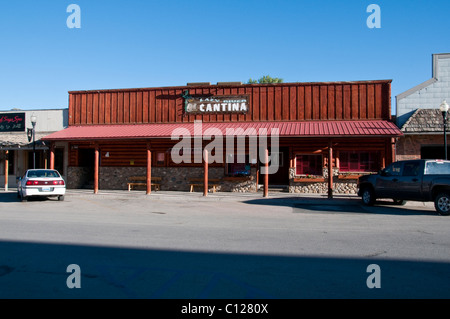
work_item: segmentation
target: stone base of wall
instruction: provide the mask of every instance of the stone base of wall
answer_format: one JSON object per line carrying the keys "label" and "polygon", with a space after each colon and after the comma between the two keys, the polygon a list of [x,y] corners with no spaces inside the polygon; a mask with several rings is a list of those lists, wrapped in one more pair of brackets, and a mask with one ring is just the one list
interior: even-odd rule
{"label": "stone base of wall", "polygon": [[[305,182],[295,183],[295,185],[289,185],[289,193],[319,193],[324,194],[328,193],[328,183],[316,182],[309,183]],[[341,182],[333,183],[333,193],[338,194],[357,194],[357,181],[353,182]]]}
{"label": "stone base of wall", "polygon": [[[189,180],[192,178],[202,178],[204,173],[203,167],[152,167],[152,177],[161,177],[161,182],[160,190],[173,191],[190,191],[190,184]],[[101,167],[99,173],[99,189],[124,190],[128,189],[127,183],[129,182],[129,178],[133,176],[146,176],[146,167]],[[256,192],[257,188],[256,183],[256,169],[252,168],[251,176],[247,178],[230,178],[224,177],[224,167],[209,167],[208,172],[209,179],[222,179],[215,191],[242,192]],[[197,189],[194,191],[202,191]]]}
{"label": "stone base of wall", "polygon": [[[328,193],[328,168],[323,168],[323,175],[319,176],[325,181],[315,182],[310,182],[305,179],[305,181],[296,181],[295,168],[290,168],[289,175],[290,179],[289,186],[289,193],[319,193],[324,194]],[[333,169],[333,193],[340,194],[357,194],[357,179],[339,180],[339,173],[338,169]]]}
{"label": "stone base of wall", "polygon": [[[161,190],[172,191],[190,191],[189,179],[193,178],[203,178],[203,167],[152,167],[152,177],[161,177]],[[128,190],[127,184],[131,176],[146,176],[146,167],[100,167],[99,176],[99,189],[110,190]],[[252,168],[251,172],[251,176],[238,178],[234,177],[225,177],[223,167],[210,167],[208,171],[209,173],[209,179],[220,179],[221,181],[216,189],[217,191],[230,192],[257,192],[256,175],[256,168]],[[92,189],[93,172],[92,168],[76,167],[68,167],[67,188],[73,189],[86,187],[88,184]],[[294,182],[293,168],[290,172],[289,193],[321,193],[326,194],[328,191],[328,184],[325,178],[325,182]],[[357,190],[357,180],[347,180],[341,181],[334,175],[333,191],[335,194],[356,194]],[[323,175],[327,175],[326,168]],[[202,191],[199,188],[194,191]],[[336,171],[333,175],[339,174]]]}
{"label": "stone base of wall", "polygon": [[93,168],[85,167],[68,167],[67,172],[67,183],[66,187],[69,189],[75,189],[84,188],[91,184],[92,183],[90,182],[94,180],[94,173]]}
{"label": "stone base of wall", "polygon": [[248,177],[236,178],[229,178],[225,177],[221,182],[220,190],[224,191],[239,192],[256,192],[257,190],[256,179],[256,171],[252,175]]}

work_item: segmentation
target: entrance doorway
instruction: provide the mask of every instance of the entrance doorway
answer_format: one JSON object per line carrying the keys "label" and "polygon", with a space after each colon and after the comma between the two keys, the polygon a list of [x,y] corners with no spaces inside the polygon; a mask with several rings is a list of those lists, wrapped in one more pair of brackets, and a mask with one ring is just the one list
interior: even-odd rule
{"label": "entrance doorway", "polygon": [[88,189],[94,189],[94,174],[95,166],[94,168],[95,162],[95,149],[87,148],[80,148],[78,151],[78,167],[83,168],[80,178],[80,182],[81,188]]}
{"label": "entrance doorway", "polygon": [[[277,156],[279,165],[277,172],[273,174],[269,174],[269,186],[279,186],[283,187],[289,185],[289,147],[280,147],[277,154],[272,154],[270,149],[269,151],[269,155],[271,159],[272,155]],[[260,172],[259,179],[261,185],[264,180],[264,175],[260,173],[262,168],[264,164],[260,162],[259,165],[260,167],[259,172]],[[271,165],[271,162],[268,164]]]}

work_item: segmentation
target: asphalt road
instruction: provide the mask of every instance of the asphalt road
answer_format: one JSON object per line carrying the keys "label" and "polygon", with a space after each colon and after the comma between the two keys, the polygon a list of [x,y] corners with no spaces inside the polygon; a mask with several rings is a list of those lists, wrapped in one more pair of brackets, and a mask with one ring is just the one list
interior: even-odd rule
{"label": "asphalt road", "polygon": [[[430,204],[398,206],[384,205],[363,208],[355,197],[328,200],[317,196],[298,197],[273,194],[266,200],[259,195],[221,194],[202,197],[200,193],[157,193],[147,196],[141,192],[107,192],[96,195],[71,191],[64,202],[53,200],[33,200],[23,203],[18,201],[14,193],[0,193],[0,298],[181,298],[185,299],[208,298],[270,298],[450,298],[450,217],[438,216]],[[68,265],[77,265],[80,271],[68,270]],[[368,270],[369,265],[377,265],[378,271]],[[380,286],[368,288],[369,281]],[[68,288],[79,283],[80,288]]]}

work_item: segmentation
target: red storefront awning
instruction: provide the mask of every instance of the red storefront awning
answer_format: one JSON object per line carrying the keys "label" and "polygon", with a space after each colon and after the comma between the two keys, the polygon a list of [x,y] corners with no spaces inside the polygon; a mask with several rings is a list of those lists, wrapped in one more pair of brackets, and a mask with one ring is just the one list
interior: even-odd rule
{"label": "red storefront awning", "polygon": [[220,134],[224,136],[261,135],[268,135],[277,134],[281,137],[394,137],[404,135],[394,123],[384,120],[358,120],[356,121],[312,121],[290,122],[245,122],[207,123],[203,122],[191,123],[140,124],[98,125],[72,126],[44,137],[43,140],[57,141],[68,140],[109,140],[163,138],[169,138],[186,134],[193,136],[216,135]]}

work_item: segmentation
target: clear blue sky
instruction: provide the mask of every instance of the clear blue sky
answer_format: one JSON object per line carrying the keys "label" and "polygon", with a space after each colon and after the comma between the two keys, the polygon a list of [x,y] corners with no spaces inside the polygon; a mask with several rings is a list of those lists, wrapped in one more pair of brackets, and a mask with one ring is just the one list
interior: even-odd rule
{"label": "clear blue sky", "polygon": [[[245,81],[267,75],[283,78],[285,82],[342,81],[392,79],[393,112],[395,108],[395,96],[431,78],[431,54],[450,52],[450,0],[369,1],[359,0],[283,0],[226,0],[150,1],[138,0],[116,1],[111,0],[31,1],[2,1],[0,8],[0,111],[14,108],[31,109],[66,108],[69,90],[170,86],[184,85],[188,82]],[[81,7],[81,29],[69,29],[65,23],[69,15],[65,10],[73,2]],[[381,7],[381,29],[368,29],[366,22],[370,14],[365,11],[372,2]]]}

